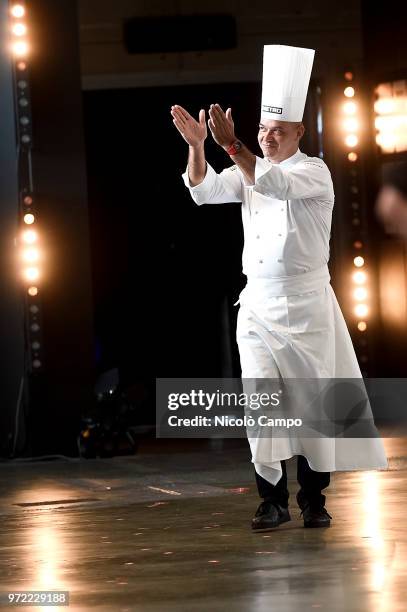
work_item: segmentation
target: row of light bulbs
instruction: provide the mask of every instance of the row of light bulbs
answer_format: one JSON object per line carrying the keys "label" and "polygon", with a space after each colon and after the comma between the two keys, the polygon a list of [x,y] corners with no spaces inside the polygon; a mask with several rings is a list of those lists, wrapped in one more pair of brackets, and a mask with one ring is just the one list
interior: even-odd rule
{"label": "row of light bulbs", "polygon": [[[358,146],[359,142],[358,132],[360,123],[357,116],[358,110],[358,105],[354,98],[355,98],[355,89],[352,85],[347,85],[344,90],[345,100],[342,107],[344,117],[343,124],[343,129],[345,133],[344,142],[349,149],[353,149]],[[351,163],[357,161],[358,155],[356,151],[352,150],[348,152],[348,159]],[[353,81],[353,73],[348,71],[344,75],[347,81]]]}
{"label": "row of light bulbs", "polygon": [[[36,284],[40,277],[40,272],[39,265],[41,256],[38,246],[38,233],[35,226],[36,222],[35,215],[31,212],[25,212],[23,218],[24,227],[21,236],[21,240],[23,247],[21,254],[21,259],[24,266],[22,273],[24,279],[28,284],[27,292],[31,296],[35,296],[39,293]],[[18,3],[10,6],[11,19],[11,29],[12,41],[11,48],[14,55],[18,58],[27,55],[29,48],[28,42],[25,37],[28,31],[27,25],[22,21],[26,14],[25,8],[23,4]],[[26,195],[23,200],[25,210],[29,209],[33,203],[32,196]],[[27,66],[23,63],[18,63],[16,68],[25,70]]]}
{"label": "row of light bulbs", "polygon": [[[355,87],[350,84],[353,80],[353,72],[347,71],[343,76],[348,83],[343,90],[344,98],[342,109],[344,117],[342,125],[345,134],[344,139],[344,143],[347,148],[352,150],[347,152],[347,159],[352,164],[358,160],[359,155],[357,149],[359,142],[358,132],[360,125],[360,119],[358,116],[358,103],[356,99],[356,94]],[[353,309],[354,315],[358,318],[357,327],[360,332],[366,331],[367,327],[366,319],[369,314],[369,307],[367,302],[369,295],[367,287],[367,274],[365,270],[365,259],[360,255],[356,255],[353,260],[354,270],[352,274],[353,287],[352,296],[355,303]],[[356,240],[353,245],[356,249],[360,249],[364,246],[360,240]]]}
{"label": "row of light bulbs", "polygon": [[[23,271],[24,280],[30,284],[38,281],[40,276],[40,270],[38,266],[40,259],[40,252],[38,246],[38,234],[36,229],[23,229],[21,238],[24,245],[21,255],[23,263],[26,266]],[[35,297],[38,293],[38,287],[31,284],[28,288],[28,294]],[[26,214],[24,217],[24,221],[26,224],[26,218],[28,217],[32,218],[32,223],[34,223],[34,215],[30,214]]]}
{"label": "row of light bulbs", "polygon": [[13,4],[10,9],[13,20],[11,27],[11,32],[13,36],[13,41],[11,47],[13,54],[18,57],[26,56],[29,50],[29,46],[27,40],[24,38],[27,33],[27,26],[23,21],[19,21],[25,17],[25,7],[21,4]]}
{"label": "row of light bulbs", "polygon": [[[16,61],[16,69],[20,75],[17,80],[17,96],[19,108],[23,108],[25,112],[19,117],[19,125],[22,130],[20,136],[21,153],[26,154],[25,148],[31,146],[29,103],[27,93],[28,83],[26,74],[27,70],[27,64],[25,58],[29,51],[29,45],[26,38],[28,29],[23,20],[26,15],[25,7],[22,3],[12,4],[10,8],[11,18],[11,34],[12,38],[11,49]],[[36,218],[33,212],[33,198],[26,186],[23,190],[23,224],[20,238],[21,250],[21,259],[23,266],[22,273],[28,295],[33,298],[38,295],[38,288],[37,283],[40,277],[40,265],[41,253],[38,247],[39,237],[36,225]],[[34,371],[38,371],[42,367],[39,317],[40,309],[35,300],[29,302],[29,320],[31,355],[31,365]]]}
{"label": "row of light bulbs", "polygon": [[367,324],[365,320],[369,313],[369,308],[366,302],[369,296],[366,286],[367,280],[367,274],[364,269],[365,261],[362,256],[355,256],[353,262],[355,269],[352,275],[352,279],[354,284],[353,297],[356,303],[354,307],[354,314],[360,319],[357,324],[359,331],[364,332],[367,328]]}

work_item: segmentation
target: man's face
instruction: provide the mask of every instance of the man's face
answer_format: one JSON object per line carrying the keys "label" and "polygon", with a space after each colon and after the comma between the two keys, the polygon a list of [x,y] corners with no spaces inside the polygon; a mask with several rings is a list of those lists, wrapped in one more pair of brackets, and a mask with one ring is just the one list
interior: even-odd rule
{"label": "man's face", "polygon": [[278,163],[292,156],[297,151],[299,142],[305,130],[303,124],[298,122],[289,122],[262,118],[259,124],[258,141],[263,153],[264,157],[269,158],[272,162]]}

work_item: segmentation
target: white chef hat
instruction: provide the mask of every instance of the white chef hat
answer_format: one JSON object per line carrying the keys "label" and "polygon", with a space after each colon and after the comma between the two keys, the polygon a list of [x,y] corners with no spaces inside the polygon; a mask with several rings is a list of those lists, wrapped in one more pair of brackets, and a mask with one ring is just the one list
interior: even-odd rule
{"label": "white chef hat", "polygon": [[315,51],[310,49],[279,45],[264,45],[261,111],[261,115],[264,118],[285,121],[298,122],[302,121],[305,104],[314,57]]}

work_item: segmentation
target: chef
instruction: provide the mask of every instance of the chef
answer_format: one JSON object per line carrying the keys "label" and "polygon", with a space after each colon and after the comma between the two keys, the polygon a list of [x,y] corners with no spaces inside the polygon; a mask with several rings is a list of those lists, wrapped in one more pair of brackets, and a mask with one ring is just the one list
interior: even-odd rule
{"label": "chef", "polygon": [[[243,381],[251,392],[262,388],[262,380],[362,378],[347,327],[331,286],[328,268],[329,244],[334,196],[331,174],[321,158],[309,157],[298,148],[305,129],[302,120],[314,55],[314,50],[267,44],[264,48],[263,83],[258,139],[263,158],[256,156],[236,137],[231,108],[224,112],[218,103],[210,106],[208,126],[215,142],[225,150],[235,164],[218,174],[205,159],[204,144],[207,134],[205,111],[200,110],[198,122],[179,104],[171,108],[173,123],[189,146],[188,166],[183,179],[197,205],[240,202],[244,231],[243,272],[247,277],[247,284],[240,296],[237,335]],[[297,498],[306,527],[329,527],[331,518],[325,508],[325,497],[322,492],[329,484],[331,471],[386,468],[387,463],[381,439],[377,436],[364,438],[290,435],[274,437],[248,432],[259,495],[263,499],[252,521],[252,527],[256,532],[272,529],[289,520],[287,478],[285,460],[297,455],[297,477],[300,487]]]}

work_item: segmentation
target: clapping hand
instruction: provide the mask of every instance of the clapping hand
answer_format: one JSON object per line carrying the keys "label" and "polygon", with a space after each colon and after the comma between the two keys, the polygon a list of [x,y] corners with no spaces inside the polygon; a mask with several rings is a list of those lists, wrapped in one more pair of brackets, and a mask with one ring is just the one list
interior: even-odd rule
{"label": "clapping hand", "polygon": [[224,148],[229,147],[236,139],[234,128],[234,124],[230,108],[226,109],[226,114],[222,109],[219,104],[211,104],[209,111],[210,118],[208,122],[209,128],[214,139],[217,144]]}
{"label": "clapping hand", "polygon": [[197,121],[182,107],[178,105],[171,106],[171,114],[173,118],[173,123],[184,139],[190,146],[195,147],[199,146],[203,143],[207,136],[207,131],[205,115],[205,110],[201,109],[199,113],[199,121]]}

